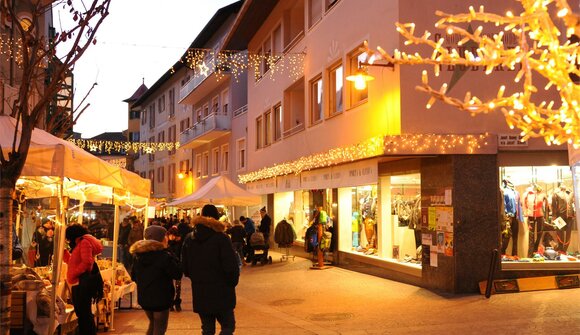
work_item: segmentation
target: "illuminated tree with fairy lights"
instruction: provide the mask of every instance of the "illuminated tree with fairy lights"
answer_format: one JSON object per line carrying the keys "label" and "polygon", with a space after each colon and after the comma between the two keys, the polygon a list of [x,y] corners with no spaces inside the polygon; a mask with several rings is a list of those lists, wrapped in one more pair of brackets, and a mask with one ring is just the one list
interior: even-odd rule
{"label": "illuminated tree with fairy lights", "polygon": [[[508,68],[514,71],[517,92],[506,96],[505,85],[499,84],[495,98],[485,101],[468,91],[462,99],[447,95],[448,83],[443,84],[438,90],[429,84],[427,71],[423,71],[421,85],[417,86],[418,90],[428,93],[430,97],[426,107],[430,108],[438,100],[467,112],[474,116],[500,110],[510,128],[521,130],[522,140],[540,136],[548,145],[570,143],[576,147],[580,146],[580,88],[577,83],[580,72],[577,66],[580,55],[577,37],[579,33],[579,16],[573,13],[566,0],[520,0],[523,10],[519,15],[509,12],[501,15],[485,12],[483,5],[477,10],[470,6],[468,13],[448,14],[437,10],[436,15],[442,18],[434,25],[448,34],[458,34],[460,38],[459,46],[471,43],[477,46],[474,52],[467,48],[460,53],[457,49],[449,49],[443,46],[444,38],[434,41],[427,30],[422,36],[415,36],[415,23],[396,24],[398,32],[406,39],[405,45],[426,45],[433,49],[430,58],[416,53],[412,54],[397,50],[391,55],[379,47],[374,51],[365,44],[369,64],[391,63],[405,65],[432,65],[438,77],[441,65],[484,67],[487,75],[497,68]],[[459,26],[470,22],[490,23],[501,28],[501,32],[491,35],[484,34],[482,25],[472,32]],[[540,90],[557,90],[561,101],[535,102],[532,97]],[[519,40],[516,47],[507,47],[502,41],[505,33],[513,33]],[[547,79],[547,85],[540,87],[535,86],[534,75]]]}

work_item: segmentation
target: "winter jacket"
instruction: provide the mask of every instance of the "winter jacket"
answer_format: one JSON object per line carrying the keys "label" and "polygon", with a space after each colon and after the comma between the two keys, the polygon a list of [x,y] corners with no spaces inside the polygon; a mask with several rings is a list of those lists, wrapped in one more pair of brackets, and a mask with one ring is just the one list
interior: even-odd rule
{"label": "winter jacket", "polygon": [[272,221],[271,217],[267,214],[265,214],[260,222],[259,231],[263,233],[265,238],[268,239],[270,232]]}
{"label": "winter jacket", "polygon": [[285,220],[281,220],[278,224],[275,229],[274,236],[274,241],[281,247],[287,247],[291,246],[296,239],[296,234],[293,227]]}
{"label": "winter jacket", "polygon": [[230,234],[232,243],[233,242],[244,243],[244,239],[246,235],[246,232],[243,225],[239,224],[233,226],[227,230],[227,233]]}
{"label": "winter jacket", "polygon": [[143,239],[144,230],[142,225],[140,225],[134,224],[130,232],[129,231],[128,242],[129,246],[131,246],[136,242]]}
{"label": "winter jacket", "polygon": [[64,262],[68,264],[67,281],[70,285],[78,284],[80,275],[88,271],[91,271],[95,260],[95,256],[103,252],[103,247],[100,241],[90,234],[86,234],[76,239],[76,245],[71,254],[66,249],[63,258]]}
{"label": "winter jacket", "polygon": [[246,234],[247,237],[251,236],[256,230],[254,221],[250,218],[246,218],[246,220],[244,224],[244,227]]}
{"label": "winter jacket", "polygon": [[137,283],[138,299],[139,304],[145,311],[163,311],[169,309],[173,303],[175,292],[173,284],[173,280],[180,279],[182,274],[177,258],[160,242],[153,240],[141,240],[132,245],[129,252],[134,255],[134,261],[131,273],[131,277]]}
{"label": "winter jacket", "polygon": [[118,244],[122,246],[129,245],[129,236],[132,229],[131,223],[126,225],[121,224],[119,228]]}
{"label": "winter jacket", "polygon": [[187,236],[182,247],[182,264],[184,275],[191,279],[194,312],[210,314],[233,310],[236,304],[235,288],[239,279],[239,273],[238,259],[229,237],[224,233],[225,227],[223,223],[212,218],[204,217],[197,217],[194,221],[195,231]]}

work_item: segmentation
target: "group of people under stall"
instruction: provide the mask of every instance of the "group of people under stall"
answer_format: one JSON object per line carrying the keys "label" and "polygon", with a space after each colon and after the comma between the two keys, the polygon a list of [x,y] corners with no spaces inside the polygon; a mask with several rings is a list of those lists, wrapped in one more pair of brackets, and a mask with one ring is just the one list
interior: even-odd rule
{"label": "group of people under stall", "polygon": [[[501,252],[507,260],[513,260],[519,258],[530,258],[543,256],[547,248],[551,248],[563,255],[571,254],[569,250],[572,234],[572,230],[576,229],[574,202],[574,196],[572,192],[563,182],[559,182],[556,188],[547,192],[538,183],[531,183],[521,194],[509,178],[502,178],[501,190],[504,218],[501,223]],[[522,235],[519,227],[525,227],[528,231],[528,247],[525,255],[518,255],[518,244],[524,242],[519,239]],[[511,251],[508,256],[508,247],[511,241]]]}

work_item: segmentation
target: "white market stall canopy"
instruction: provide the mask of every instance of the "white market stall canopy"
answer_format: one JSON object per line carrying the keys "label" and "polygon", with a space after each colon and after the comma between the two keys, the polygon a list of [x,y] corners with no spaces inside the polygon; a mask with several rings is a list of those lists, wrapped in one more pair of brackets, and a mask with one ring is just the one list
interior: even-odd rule
{"label": "white market stall canopy", "polygon": [[261,197],[242,188],[237,185],[225,176],[219,176],[213,178],[195,192],[189,195],[177,199],[167,204],[167,206],[186,207],[201,207],[208,203],[227,206],[246,206],[257,205],[261,203]]}
{"label": "white market stall canopy", "polygon": [[[63,195],[74,199],[106,203],[113,202],[138,206],[145,206],[150,193],[150,181],[124,169],[111,164],[79,148],[72,143],[52,135],[36,127],[32,133],[30,148],[21,176],[17,183],[17,188],[25,189],[25,195],[29,198],[34,198],[58,196],[58,185],[62,183]],[[9,116],[1,115],[0,120],[0,144],[5,156],[12,146],[16,124],[16,120]],[[21,132],[19,127],[17,134],[17,143],[19,143]]]}

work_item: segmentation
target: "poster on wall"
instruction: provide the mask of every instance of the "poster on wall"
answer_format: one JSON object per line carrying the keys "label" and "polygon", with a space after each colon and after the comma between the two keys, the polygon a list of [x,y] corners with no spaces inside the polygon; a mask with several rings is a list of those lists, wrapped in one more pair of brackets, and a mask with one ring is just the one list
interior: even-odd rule
{"label": "poster on wall", "polygon": [[436,239],[437,243],[436,245],[437,249],[436,249],[438,253],[444,253],[445,247],[445,239],[444,232],[442,231],[437,231],[436,235]]}
{"label": "poster on wall", "polygon": [[445,239],[444,252],[445,256],[453,256],[453,232],[446,231],[444,234]]}
{"label": "poster on wall", "polygon": [[430,252],[430,266],[433,267],[438,267],[438,254],[437,250],[433,250],[433,248]]}
{"label": "poster on wall", "polygon": [[453,207],[428,207],[428,226],[429,230],[437,230],[453,232]]}

